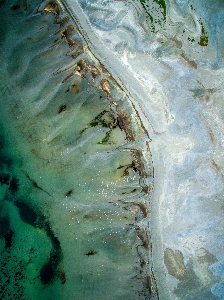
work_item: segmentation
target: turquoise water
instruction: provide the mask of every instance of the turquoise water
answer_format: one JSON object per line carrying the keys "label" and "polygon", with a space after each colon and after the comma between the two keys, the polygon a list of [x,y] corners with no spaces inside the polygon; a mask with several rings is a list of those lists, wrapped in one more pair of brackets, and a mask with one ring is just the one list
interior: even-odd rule
{"label": "turquoise water", "polygon": [[147,299],[157,297],[151,272],[149,252],[150,247],[148,226],[149,218],[149,198],[153,185],[153,169],[148,145],[150,141],[130,101],[108,72],[91,53],[75,26],[54,1],[49,5],[35,1],[2,1],[1,6],[1,27],[3,31],[1,37],[1,108],[0,112],[1,126],[1,158],[0,189],[1,201],[0,224],[0,237],[1,299]]}

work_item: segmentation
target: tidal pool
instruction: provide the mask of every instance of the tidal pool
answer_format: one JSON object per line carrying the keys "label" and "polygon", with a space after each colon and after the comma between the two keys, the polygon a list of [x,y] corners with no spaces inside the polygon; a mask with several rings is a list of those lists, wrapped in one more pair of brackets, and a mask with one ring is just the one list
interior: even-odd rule
{"label": "tidal pool", "polygon": [[77,300],[122,299],[199,300],[224,299],[223,173],[224,169],[223,138],[224,121],[223,90],[223,52],[224,42],[222,32],[224,12],[224,1],[172,1],[146,0],[122,1],[54,0],[48,1],[6,0],[0,2],[1,18],[1,59],[0,87],[1,95],[0,124],[0,257],[1,299],[52,299]]}

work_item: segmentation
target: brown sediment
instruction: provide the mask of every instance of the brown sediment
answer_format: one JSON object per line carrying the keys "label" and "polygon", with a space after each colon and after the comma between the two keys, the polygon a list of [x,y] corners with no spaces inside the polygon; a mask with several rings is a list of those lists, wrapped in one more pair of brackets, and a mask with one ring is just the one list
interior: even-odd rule
{"label": "brown sediment", "polygon": [[164,252],[164,262],[167,268],[169,274],[180,280],[183,279],[184,276],[187,270],[184,263],[184,258],[182,252],[178,250],[174,250],[170,248],[166,248]]}
{"label": "brown sediment", "polygon": [[151,293],[151,277],[150,276],[146,276],[144,286],[147,290],[148,289]]}
{"label": "brown sediment", "polygon": [[83,79],[85,79],[85,77],[83,73],[84,72],[79,71],[81,70],[77,70],[73,73],[72,77],[75,73],[77,75]]}
{"label": "brown sediment", "polygon": [[212,88],[214,89],[206,89],[202,83],[198,80],[196,80],[199,85],[201,86],[204,91],[204,95],[203,95],[199,97],[200,102],[208,102],[210,99],[210,95],[214,93],[215,91],[216,93],[216,89]]}
{"label": "brown sediment", "polygon": [[79,45],[74,52],[69,55],[74,59],[78,59],[77,58],[84,53],[83,47],[80,45]]}
{"label": "brown sediment", "polygon": [[138,206],[141,210],[143,214],[143,215],[145,219],[148,215],[148,206],[146,204],[139,202],[133,202],[132,205],[134,205]]}
{"label": "brown sediment", "polygon": [[[72,25],[70,25],[65,28],[66,29],[60,30],[55,32],[55,35],[60,34],[65,40],[68,43],[69,47],[76,48],[77,48],[75,52],[70,56],[75,59],[80,55],[83,53],[83,49],[79,42],[72,38],[74,37],[72,37],[74,30],[74,26]],[[60,6],[57,1],[53,0],[52,0],[45,6],[44,11],[48,12],[49,13],[53,13],[55,16],[55,24],[57,24],[61,26],[59,27],[64,27],[68,22],[70,17],[66,16],[60,20],[59,18],[61,14],[61,11]],[[56,45],[55,43],[54,46]]]}
{"label": "brown sediment", "polygon": [[219,167],[215,162],[213,158],[211,162],[211,163],[214,169],[219,173],[221,172],[220,168]]}
{"label": "brown sediment", "polygon": [[209,98],[210,99],[208,95],[207,94],[204,96],[199,97],[200,102],[209,102]]}
{"label": "brown sediment", "polygon": [[146,194],[150,194],[151,189],[150,186],[151,185],[146,185],[142,187],[142,191]]}
{"label": "brown sediment", "polygon": [[63,18],[60,21],[59,18],[61,14],[61,10],[60,6],[57,1],[53,0],[51,0],[51,2],[50,0],[46,6],[45,5],[44,11],[46,11],[48,13],[53,13],[55,16],[55,24],[59,24],[61,28],[62,27],[66,25],[64,24],[67,24],[69,20],[69,17],[67,16]]}
{"label": "brown sediment", "polygon": [[74,31],[74,27],[73,25],[69,25],[69,26],[64,29],[65,30],[60,31],[60,33],[65,39],[69,46],[71,47],[73,47],[71,46],[76,47],[81,45],[74,39],[72,37]]}
{"label": "brown sediment", "polygon": [[222,171],[219,166],[218,166],[214,160],[213,158],[211,162],[213,168],[217,171],[224,181],[224,175]]}
{"label": "brown sediment", "polygon": [[105,79],[102,79],[98,88],[101,90],[108,96],[111,92],[109,81]]}
{"label": "brown sediment", "polygon": [[149,245],[148,237],[144,237],[140,232],[137,232],[137,234],[138,238],[142,241],[142,245],[145,249],[149,249],[150,248]]}
{"label": "brown sediment", "polygon": [[140,22],[139,23],[139,24],[146,33],[147,33],[147,31],[143,24]]}
{"label": "brown sediment", "polygon": [[134,141],[135,139],[134,133],[133,131],[133,127],[130,118],[130,116],[123,110],[119,111],[117,111],[118,115],[118,124],[121,130],[122,130],[126,133],[126,137],[128,141]]}
{"label": "brown sediment", "polygon": [[197,69],[197,63],[194,61],[190,60],[185,56],[183,52],[182,51],[181,56],[187,64],[188,66],[194,69]]}
{"label": "brown sediment", "polygon": [[210,138],[212,143],[214,143],[214,136],[213,132],[211,128],[207,122],[207,121],[203,116],[202,120],[206,128],[208,134]]}
{"label": "brown sediment", "polygon": [[60,27],[63,27],[68,23],[69,19],[67,16],[61,19],[62,20],[57,19],[56,18],[55,23],[60,25]]}
{"label": "brown sediment", "polygon": [[137,253],[140,259],[140,265],[142,269],[144,266],[149,264],[149,262],[143,258],[140,252],[139,253],[139,249],[140,245],[137,245],[136,247]]}
{"label": "brown sediment", "polygon": [[99,73],[98,69],[94,66],[90,64],[90,63],[83,59],[81,60],[77,63],[77,65],[79,69],[79,73],[80,71],[82,72],[86,71],[91,73],[94,80],[99,74]]}
{"label": "brown sediment", "polygon": [[46,6],[45,5],[44,11],[48,12],[49,13],[53,13],[56,17],[57,18],[59,17],[61,13],[60,6],[57,2],[58,1],[52,0],[51,1],[50,0]]}
{"label": "brown sediment", "polygon": [[104,75],[109,76],[111,76],[109,72],[101,62],[99,62],[101,71]]}
{"label": "brown sediment", "polygon": [[176,39],[169,38],[171,39],[169,40],[172,40],[175,44],[178,49],[181,49],[182,47],[182,42]]}
{"label": "brown sediment", "polygon": [[155,279],[154,272],[152,266],[150,268],[151,275],[150,279],[151,283],[151,292],[158,295],[158,291],[157,284]]}
{"label": "brown sediment", "polygon": [[77,65],[75,64],[72,65],[72,66],[65,69],[60,70],[54,73],[54,75],[57,75],[62,73],[65,72],[69,71],[73,69],[76,69]]}
{"label": "brown sediment", "polygon": [[153,178],[154,178],[154,169],[153,164],[152,157],[149,145],[149,141],[146,141],[146,147],[147,151],[150,155],[151,161],[151,166],[149,168],[149,176]]}
{"label": "brown sediment", "polygon": [[143,123],[137,110],[134,104],[132,103],[133,108],[137,116],[141,126],[141,128],[143,131],[148,137],[150,139],[147,131]]}
{"label": "brown sediment", "polygon": [[[130,202],[123,200],[119,199],[121,200],[117,200],[119,201],[129,206],[129,207],[132,206],[138,206],[142,212],[145,219],[148,215],[149,210],[147,204],[139,202]],[[139,230],[138,227],[137,230]]]}
{"label": "brown sediment", "polygon": [[144,164],[142,159],[143,155],[141,151],[137,149],[135,150],[133,150],[133,155],[135,160],[136,166],[139,172],[140,177],[142,178],[146,178],[148,177],[146,172]]}
{"label": "brown sediment", "polygon": [[74,76],[77,72],[78,71],[75,71],[71,73],[62,80],[62,83],[64,83]]}

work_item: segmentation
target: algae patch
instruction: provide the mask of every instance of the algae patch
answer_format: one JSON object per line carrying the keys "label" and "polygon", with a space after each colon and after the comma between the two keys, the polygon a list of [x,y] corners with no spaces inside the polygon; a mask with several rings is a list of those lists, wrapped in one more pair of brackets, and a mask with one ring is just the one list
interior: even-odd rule
{"label": "algae patch", "polygon": [[198,43],[199,45],[204,46],[208,46],[208,41],[209,43],[208,37],[208,33],[207,33],[203,24],[201,20],[200,25],[201,23],[201,34],[200,39]]}
{"label": "algae patch", "polygon": [[153,1],[145,0],[140,0],[140,2],[142,5],[144,9],[144,10],[149,18],[151,23],[151,31],[155,33],[156,32],[162,28],[164,28],[164,25],[166,21],[166,2],[163,0],[151,0]]}

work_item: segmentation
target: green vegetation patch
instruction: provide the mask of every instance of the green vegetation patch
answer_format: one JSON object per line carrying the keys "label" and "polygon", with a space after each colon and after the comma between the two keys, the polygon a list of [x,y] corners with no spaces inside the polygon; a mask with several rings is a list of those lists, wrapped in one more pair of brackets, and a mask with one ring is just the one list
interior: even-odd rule
{"label": "green vegetation patch", "polygon": [[208,33],[207,33],[203,24],[201,20],[200,24],[201,22],[201,32],[200,41],[198,43],[199,45],[204,46],[208,46]]}
{"label": "green vegetation patch", "polygon": [[98,144],[107,145],[113,144],[113,142],[111,140],[111,136],[112,130],[111,130],[107,132],[106,133],[106,134],[104,138],[99,142],[98,143]]}
{"label": "green vegetation patch", "polygon": [[147,15],[147,17],[149,17],[151,24],[151,28],[152,32],[155,32],[164,27],[164,23],[166,22],[166,4],[165,0],[140,0],[140,2],[142,5]]}

